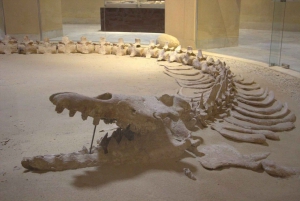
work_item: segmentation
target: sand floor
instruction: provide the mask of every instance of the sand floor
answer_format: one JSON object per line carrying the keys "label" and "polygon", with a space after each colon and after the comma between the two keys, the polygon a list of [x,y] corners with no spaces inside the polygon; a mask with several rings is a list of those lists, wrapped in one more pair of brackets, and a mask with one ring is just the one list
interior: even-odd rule
{"label": "sand floor", "polygon": [[[118,200],[170,200],[174,201],[191,200],[290,200],[300,200],[300,177],[296,176],[286,179],[271,177],[265,172],[259,172],[238,168],[228,168],[212,171],[206,170],[192,157],[183,153],[182,157],[168,160],[153,164],[128,164],[120,166],[113,166],[103,165],[97,168],[88,168],[58,172],[35,173],[26,171],[20,164],[22,157],[48,154],[73,152],[81,149],[83,145],[89,147],[93,130],[92,119],[83,122],[79,113],[70,119],[66,111],[61,114],[57,114],[48,98],[52,93],[67,91],[77,92],[89,96],[94,96],[106,92],[139,95],[158,95],[166,93],[173,94],[178,87],[174,79],[165,75],[161,66],[153,59],[107,56],[95,54],[83,55],[79,54],[65,55],[0,55],[0,200]],[[203,139],[202,144],[206,145],[224,142],[233,146],[244,154],[263,152],[272,152],[268,158],[280,164],[300,168],[300,80],[270,69],[231,60],[223,59],[232,67],[233,72],[242,74],[246,77],[254,77],[257,82],[275,92],[276,98],[284,102],[288,102],[290,109],[297,115],[296,128],[292,131],[280,133],[280,141],[267,140],[267,145],[240,143],[226,139],[216,132],[208,128],[194,133]],[[189,168],[197,178],[195,182],[184,175],[182,168]],[[100,137],[99,131],[108,127],[101,124],[96,134],[96,138]]]}

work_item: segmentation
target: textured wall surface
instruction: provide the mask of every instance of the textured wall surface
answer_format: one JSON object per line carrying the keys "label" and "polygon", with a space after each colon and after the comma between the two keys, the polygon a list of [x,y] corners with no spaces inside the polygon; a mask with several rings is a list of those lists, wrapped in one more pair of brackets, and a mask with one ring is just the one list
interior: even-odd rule
{"label": "textured wall surface", "polygon": [[196,34],[195,36],[196,30],[196,0],[166,0],[165,3],[165,33],[175,36],[180,42],[183,47],[192,46],[195,48],[196,44]]}
{"label": "textured wall surface", "polygon": [[[137,8],[105,8],[105,12],[104,12],[104,8],[101,8],[101,31],[121,31],[130,32],[144,32],[165,33],[165,9]],[[105,13],[105,17],[104,18],[104,13]]]}
{"label": "textured wall surface", "polygon": [[197,47],[202,48],[214,48],[234,46],[238,46],[239,28],[240,0],[212,0],[208,1],[204,0],[198,0],[197,37]]}
{"label": "textured wall surface", "polygon": [[[6,30],[7,34],[11,35],[19,39],[23,39],[23,36],[28,35],[32,39],[36,39],[41,40],[40,36],[44,37],[55,37],[62,36],[62,25],[61,4],[61,0],[23,0],[2,0],[4,9]],[[39,22],[39,16],[41,17]]]}
{"label": "textured wall surface", "polygon": [[44,38],[46,37],[50,38],[62,36],[63,35],[62,22],[61,0],[40,0],[40,4],[41,22],[42,37]]}
{"label": "textured wall surface", "polygon": [[286,4],[285,21],[284,30],[287,31],[295,31],[300,32],[300,2],[289,2]]}
{"label": "textured wall surface", "polygon": [[[240,28],[245,29],[271,30],[272,28],[274,2],[269,0],[253,0],[249,1],[241,1]],[[300,2],[286,2],[285,23],[284,27],[285,31],[300,31]]]}
{"label": "textured wall surface", "polygon": [[177,37],[183,47],[190,46],[201,48],[213,48],[234,46],[238,45],[239,29],[240,0],[229,0],[225,1],[219,0],[212,0],[208,1],[204,0],[166,0],[166,14],[165,25],[166,33]]}
{"label": "textured wall surface", "polygon": [[84,23],[91,24],[100,24],[100,7],[104,7],[104,0],[61,0],[62,2],[62,13],[63,23],[68,24],[86,24]]}
{"label": "textured wall surface", "polygon": [[4,11],[5,11],[6,30],[8,34],[39,34],[38,8],[37,1],[35,0],[3,0]]}
{"label": "textured wall surface", "polygon": [[4,15],[3,10],[4,12],[3,7],[3,0],[0,0],[0,40],[5,34],[5,30],[4,19]]}
{"label": "textured wall surface", "polygon": [[62,15],[61,4],[61,0],[40,0],[41,21],[43,33],[45,31],[62,30]]}
{"label": "textured wall surface", "polygon": [[274,2],[269,0],[255,0],[247,1],[247,0],[241,2],[240,26],[240,28],[245,29],[262,29],[271,30],[273,17]]}

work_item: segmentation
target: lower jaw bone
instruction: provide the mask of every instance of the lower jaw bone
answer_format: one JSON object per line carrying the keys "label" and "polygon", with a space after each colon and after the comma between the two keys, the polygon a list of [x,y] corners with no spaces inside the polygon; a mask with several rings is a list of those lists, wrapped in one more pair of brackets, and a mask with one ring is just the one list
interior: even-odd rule
{"label": "lower jaw bone", "polygon": [[98,151],[91,154],[89,154],[87,148],[83,147],[84,148],[80,151],[67,154],[48,155],[31,157],[24,157],[21,163],[24,168],[31,170],[52,171],[59,171],[71,169],[76,169],[80,168],[98,166],[100,163],[98,155]]}
{"label": "lower jaw bone", "polygon": [[[126,163],[143,163],[154,162],[165,159],[175,158],[183,154],[185,150],[191,146],[191,142],[183,141],[176,146],[170,142],[167,135],[164,135],[160,132],[156,132],[152,135],[146,135],[134,134],[134,138],[131,130],[127,132],[125,128],[121,140],[112,134],[106,144],[100,140],[97,146],[93,148],[91,155],[85,146],[79,151],[66,154],[49,155],[29,157],[24,157],[21,163],[23,167],[30,170],[45,171],[59,171],[99,166],[102,164],[113,164],[117,165]],[[105,144],[105,147],[102,145]]]}

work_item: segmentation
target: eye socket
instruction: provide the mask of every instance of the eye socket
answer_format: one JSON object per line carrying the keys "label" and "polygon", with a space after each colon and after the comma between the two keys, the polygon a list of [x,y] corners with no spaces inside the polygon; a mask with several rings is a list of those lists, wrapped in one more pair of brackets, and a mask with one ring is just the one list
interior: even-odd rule
{"label": "eye socket", "polygon": [[159,102],[160,101],[165,105],[170,107],[173,106],[174,96],[171,96],[167,94],[165,94],[158,98]]}
{"label": "eye socket", "polygon": [[136,114],[136,110],[135,109],[131,109],[132,114],[135,115]]}
{"label": "eye socket", "polygon": [[108,100],[112,98],[112,94],[110,93],[105,93],[103,94],[102,94],[96,97],[98,99],[104,100]]}

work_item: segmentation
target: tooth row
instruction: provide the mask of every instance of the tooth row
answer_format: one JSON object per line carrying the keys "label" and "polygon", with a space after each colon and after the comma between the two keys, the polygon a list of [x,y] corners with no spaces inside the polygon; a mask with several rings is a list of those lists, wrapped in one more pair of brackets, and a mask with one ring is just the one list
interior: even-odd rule
{"label": "tooth row", "polygon": [[127,140],[131,141],[135,139],[134,138],[135,133],[130,130],[130,125],[128,125],[126,129],[119,128],[115,131],[114,131],[110,137],[108,137],[108,133],[105,134],[105,135],[100,141],[99,145],[103,148],[104,152],[104,154],[107,154],[108,152],[108,146],[111,139],[114,138],[118,144],[120,143],[123,137],[124,136]]}

